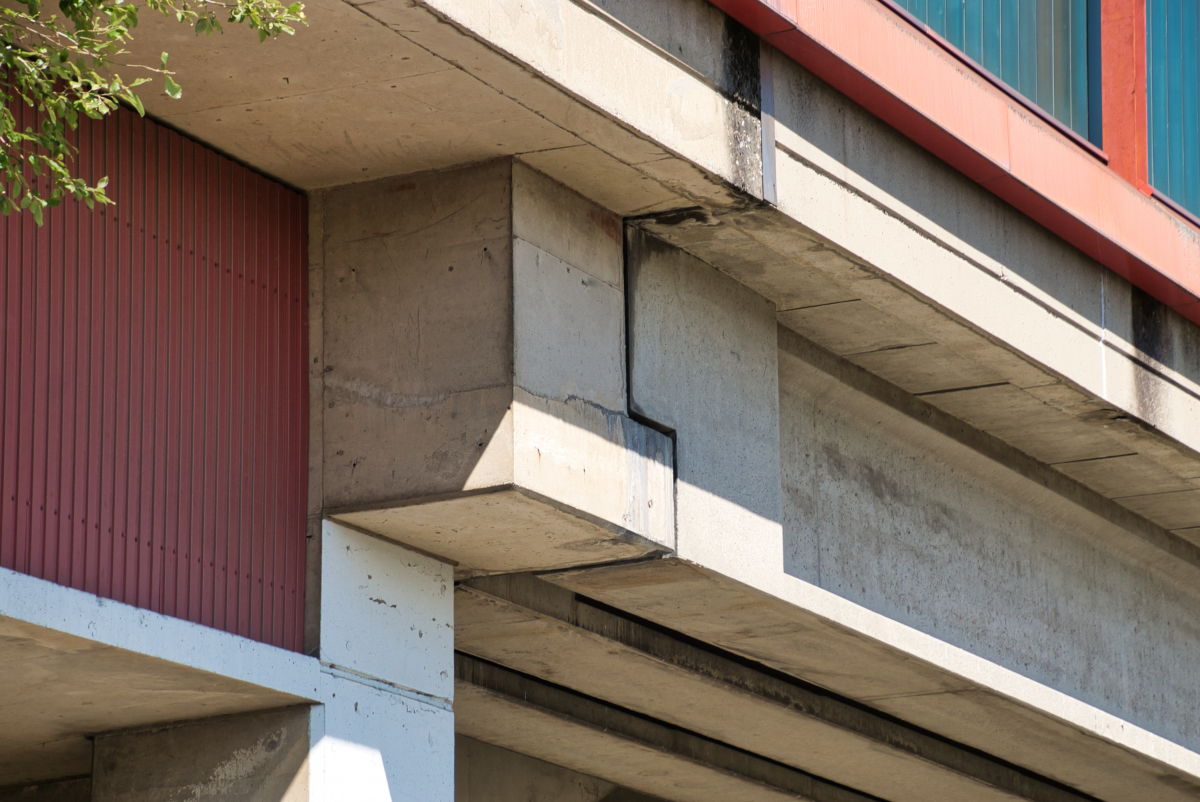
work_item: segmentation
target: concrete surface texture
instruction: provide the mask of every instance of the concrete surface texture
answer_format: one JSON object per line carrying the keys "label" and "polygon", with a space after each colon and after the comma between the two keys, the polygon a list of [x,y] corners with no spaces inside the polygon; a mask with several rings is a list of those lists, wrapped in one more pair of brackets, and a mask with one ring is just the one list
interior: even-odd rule
{"label": "concrete surface texture", "polygon": [[85,777],[5,787],[0,788],[0,800],[7,802],[92,802],[92,783],[90,777]]}
{"label": "concrete surface texture", "polygon": [[453,580],[450,566],[433,558],[402,548],[391,542],[354,531],[331,522],[326,524],[323,539],[323,574],[320,658],[323,664],[361,674],[416,693],[447,706],[452,702],[453,682],[448,668],[453,654]]}
{"label": "concrete surface texture", "polygon": [[459,576],[637,557],[674,546],[672,449],[667,438],[627,416],[622,233],[617,217],[524,165],[500,161],[449,173],[433,173],[326,193],[322,200],[323,355],[322,486],[327,510],[344,522],[393,538],[454,562]]}
{"label": "concrete surface texture", "polygon": [[723,566],[755,563],[765,555],[779,554],[780,516],[778,441],[777,350],[773,304],[704,263],[635,229],[629,235],[630,396],[632,409],[675,432],[678,464],[676,491],[678,554],[704,564],[718,559]]}
{"label": "concrete surface texture", "polygon": [[[313,0],[296,39],[256,45],[238,30],[208,41],[161,19],[145,17],[133,59],[170,51],[185,97],[150,99],[152,115],[309,194],[311,408],[306,653],[295,656],[7,573],[0,574],[0,664],[17,689],[0,702],[0,798],[240,799],[378,802],[697,802],[701,800],[1191,802],[1200,799],[1196,666],[1200,664],[1200,332],[782,57],[762,82],[757,41],[705,0]],[[761,108],[774,107],[777,204],[764,204]]]}
{"label": "concrete surface texture", "polygon": [[617,788],[611,783],[459,735],[456,741],[455,763],[456,767],[455,802],[606,802]]}
{"label": "concrete surface texture", "polygon": [[[758,192],[739,165],[759,93],[744,36],[706,2],[632,3],[404,3],[384,2],[312,4],[313,28],[298,33],[297,44],[321,29],[318,53],[337,52],[337,71],[280,43],[261,48],[232,36],[212,47],[151,18],[145,24],[196,70],[183,103],[154,99],[152,112],[253,164],[305,187],[328,186],[519,153],[524,160],[621,214],[694,206],[731,212],[728,235],[753,234],[721,257],[700,255],[791,311],[835,301],[861,302],[836,311],[845,316],[869,306],[884,310],[889,325],[906,327],[947,350],[932,385],[995,376],[1027,392],[1034,412],[1045,405],[1066,414],[1039,422],[1036,433],[1010,426],[1006,436],[1037,455],[1048,442],[1063,445],[1043,458],[1070,462],[1081,449],[1095,458],[1141,452],[1178,481],[1196,480],[1196,456],[1135,425],[1139,418],[1184,443],[1194,442],[1195,329],[1152,303],[1134,302],[1127,285],[1086,260],[784,59],[774,59],[781,211],[768,231],[761,230],[764,215],[731,188]],[[1189,488],[1127,503],[1185,537],[1200,526],[1200,495]],[[897,351],[862,358],[886,375],[903,378],[918,355]],[[828,280],[839,252],[872,267],[843,274],[853,289]],[[832,211],[857,208],[858,199],[888,215],[842,223]],[[778,223],[817,234],[816,247],[789,247]],[[236,82],[236,66],[251,63],[263,79],[252,86]],[[447,115],[431,98],[458,97],[457,115]],[[623,67],[594,79],[596,59]],[[408,134],[393,122],[398,114],[414,129]],[[356,120],[354,133],[333,121]],[[751,110],[746,123],[733,108]],[[776,265],[790,271],[782,285]],[[297,125],[298,115],[321,124]],[[929,376],[912,387],[930,388]],[[751,243],[762,252],[748,259]]]}
{"label": "concrete surface texture", "polygon": [[693,732],[894,802],[914,802],[934,798],[985,800],[1033,799],[1077,802],[1077,797],[1047,783],[1040,783],[1005,766],[802,683],[793,682],[749,664],[642,623],[527,574],[475,579],[456,591],[457,649]]}
{"label": "concrete surface texture", "polygon": [[108,735],[97,738],[92,793],[92,802],[162,802],[209,798],[263,802],[308,802],[309,709],[305,707],[245,716],[216,719],[168,728]]}
{"label": "concrete surface texture", "polygon": [[1072,521],[1054,521],[1029,503],[1038,489],[1002,493],[970,464],[974,455],[965,447],[954,448],[926,430],[922,439],[896,437],[884,405],[847,397],[855,392],[782,348],[780,357],[781,451],[783,461],[785,572],[985,658],[1196,750],[1200,750],[1200,730],[1194,711],[1194,667],[1200,663],[1200,632],[1188,624],[1200,611],[1195,585],[1178,583],[1146,563],[1114,553],[1093,537],[1095,525],[1081,509]]}
{"label": "concrete surface texture", "polygon": [[663,802],[657,798],[644,795],[599,779],[459,735],[456,741],[456,789],[455,802]]}

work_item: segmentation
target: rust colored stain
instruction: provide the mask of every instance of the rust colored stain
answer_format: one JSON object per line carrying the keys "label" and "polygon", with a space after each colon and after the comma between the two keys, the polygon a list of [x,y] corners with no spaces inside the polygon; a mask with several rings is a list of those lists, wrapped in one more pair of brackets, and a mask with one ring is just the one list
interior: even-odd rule
{"label": "rust colored stain", "polygon": [[612,215],[599,213],[591,210],[588,214],[589,219],[608,237],[618,244],[623,243],[621,226],[617,218]]}
{"label": "rust colored stain", "polygon": [[[1145,194],[1144,29],[1144,0],[1105,0],[1104,55],[1120,84],[1104,90],[1105,144],[1116,152],[1112,167],[1104,165],[1104,154],[1062,132],[1041,113],[1016,99],[947,46],[915,30],[910,22],[880,0],[709,0],[782,52],[893,127],[1090,256],[1194,322],[1200,323],[1200,232],[1184,218]],[[1113,54],[1129,46],[1123,57]]]}
{"label": "rust colored stain", "polygon": [[[104,120],[80,122],[78,168],[85,177],[109,176],[116,205],[93,211],[71,200],[51,211],[40,229],[28,215],[0,219],[1,286],[0,366],[5,380],[0,397],[0,565],[91,593],[298,651],[303,645],[307,448],[306,213],[305,198],[169,130],[122,109]],[[36,125],[31,112],[18,108],[18,125]]]}

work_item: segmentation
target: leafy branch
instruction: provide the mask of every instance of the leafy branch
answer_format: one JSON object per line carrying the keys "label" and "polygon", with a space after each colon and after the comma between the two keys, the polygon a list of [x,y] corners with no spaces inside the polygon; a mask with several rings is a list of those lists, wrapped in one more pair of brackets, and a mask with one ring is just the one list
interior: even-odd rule
{"label": "leafy branch", "polygon": [[[168,68],[168,53],[162,53],[160,65],[120,64],[138,21],[139,5],[133,0],[58,0],[58,14],[48,13],[41,0],[22,0],[18,5],[0,7],[0,213],[28,210],[40,226],[45,209],[59,205],[68,195],[88,205],[113,203],[106,193],[107,177],[90,184],[71,170],[76,149],[67,133],[77,128],[81,115],[99,120],[125,102],[144,117],[145,110],[136,90],[161,74],[166,95],[177,100],[183,91]],[[193,27],[197,34],[222,32],[222,22],[246,25],[257,33],[259,41],[294,33],[294,23],[306,24],[302,3],[267,0],[144,0],[144,7]],[[37,111],[37,125],[19,128],[15,111],[20,103]],[[127,81],[115,69],[133,70],[135,77]]]}

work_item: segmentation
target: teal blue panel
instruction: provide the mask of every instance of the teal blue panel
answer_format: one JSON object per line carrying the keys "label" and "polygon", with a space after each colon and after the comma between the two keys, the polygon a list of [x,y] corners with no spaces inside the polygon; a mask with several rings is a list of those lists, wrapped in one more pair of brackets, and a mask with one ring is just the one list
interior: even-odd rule
{"label": "teal blue panel", "polygon": [[1089,67],[1088,44],[1089,30],[1087,10],[1087,0],[1071,0],[1071,28],[1071,82],[1070,99],[1071,128],[1085,138],[1089,136],[1088,106],[1089,102],[1088,71]]}
{"label": "teal blue panel", "polygon": [[1147,0],[1147,42],[1149,165],[1149,181],[1157,190],[1194,214],[1200,215],[1200,52],[1200,0]]}
{"label": "teal blue panel", "polygon": [[986,70],[997,76],[1002,76],[1002,71],[1001,0],[983,0],[980,21],[982,29],[981,37],[983,53],[982,64]]}
{"label": "teal blue panel", "polygon": [[1099,59],[1088,55],[1095,39],[1088,33],[1099,25],[1099,0],[897,0],[899,5],[986,69],[1082,136],[1099,135],[1098,120],[1092,120],[1088,109],[1099,104],[1089,96],[1089,90],[1099,72]]}
{"label": "teal blue panel", "polygon": [[946,5],[945,14],[946,38],[960,50],[966,50],[965,33],[963,26],[964,0],[945,0]]}
{"label": "teal blue panel", "polygon": [[984,58],[983,41],[983,21],[984,3],[980,0],[964,0],[963,14],[964,50],[969,57],[987,68]]}
{"label": "teal blue panel", "polygon": [[1200,41],[1200,2],[1185,2],[1183,10],[1182,40],[1194,44],[1184,49],[1182,70],[1183,114],[1184,187],[1182,205],[1200,214],[1200,48],[1194,45]]}

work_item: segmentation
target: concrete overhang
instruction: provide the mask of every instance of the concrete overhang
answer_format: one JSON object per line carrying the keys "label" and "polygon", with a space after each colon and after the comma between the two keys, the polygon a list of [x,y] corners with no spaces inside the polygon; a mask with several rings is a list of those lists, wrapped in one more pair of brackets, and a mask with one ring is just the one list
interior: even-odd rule
{"label": "concrete overhang", "polygon": [[[357,5],[321,0],[308,5],[312,24],[289,39],[259,45],[234,28],[217,39],[197,38],[167,20],[147,18],[138,35],[170,49],[185,87],[184,100],[150,99],[150,113],[268,173],[307,190],[512,155],[619,214],[644,217],[640,226],[733,276],[778,305],[781,323],[1013,445],[1187,541],[1200,539],[1200,385],[1190,358],[1197,330],[1130,296],[1129,285],[1104,286],[1078,254],[1007,207],[993,209],[951,180],[943,162],[898,153],[895,132],[862,134],[871,93],[848,102],[818,82],[775,67],[778,209],[760,203],[761,179],[738,162],[758,139],[758,119],[731,84],[725,16],[706,3],[674,3],[662,18],[642,14],[637,4],[558,1],[514,17],[490,13],[491,3],[377,1]],[[1136,237],[1138,259],[1190,273],[1200,252],[1194,230],[1112,174],[1085,152],[874,0],[813,5],[811,25],[833,52],[850,47],[851,26],[833,25],[843,14],[860,15],[880,41],[902,49],[904,58],[865,54],[864,70],[902,63],[908,55],[962,92],[920,94],[922,119],[958,118],[959,93],[996,126],[939,128],[967,142],[973,136],[1003,136],[975,154],[1028,145],[1040,155],[990,167],[1052,199],[1075,173],[1092,176],[1097,187],[1072,190],[1062,203],[1101,203],[1099,229]],[[879,154],[891,153],[887,175],[832,151],[851,131]],[[847,119],[826,148],[816,129],[829,122],[796,106],[800,91]],[[747,20],[785,38],[801,35],[773,11]],[[987,239],[1004,226],[1014,229],[1001,246]],[[621,70],[598,72],[597,52]],[[1066,236],[1088,254],[1103,237],[1080,243]],[[958,218],[978,221],[969,233]]]}
{"label": "concrete overhang", "polygon": [[990,77],[878,0],[837,0],[833,2],[800,3],[775,0],[710,0],[779,50],[948,163],[1187,318],[1200,324],[1200,230],[1108,169],[1090,145],[1067,133],[1037,110],[1000,88]]}
{"label": "concrete overhang", "polygon": [[332,510],[330,519],[395,541],[453,565],[456,580],[496,573],[546,570],[642,558],[667,551],[664,545],[520,486],[501,486],[442,497],[429,497],[362,509]]}
{"label": "concrete overhang", "polygon": [[114,731],[305,704],[315,697],[320,673],[319,661],[196,624],[114,602],[5,569],[0,569],[0,669],[4,674],[0,711],[0,786],[92,774],[92,736]]}

